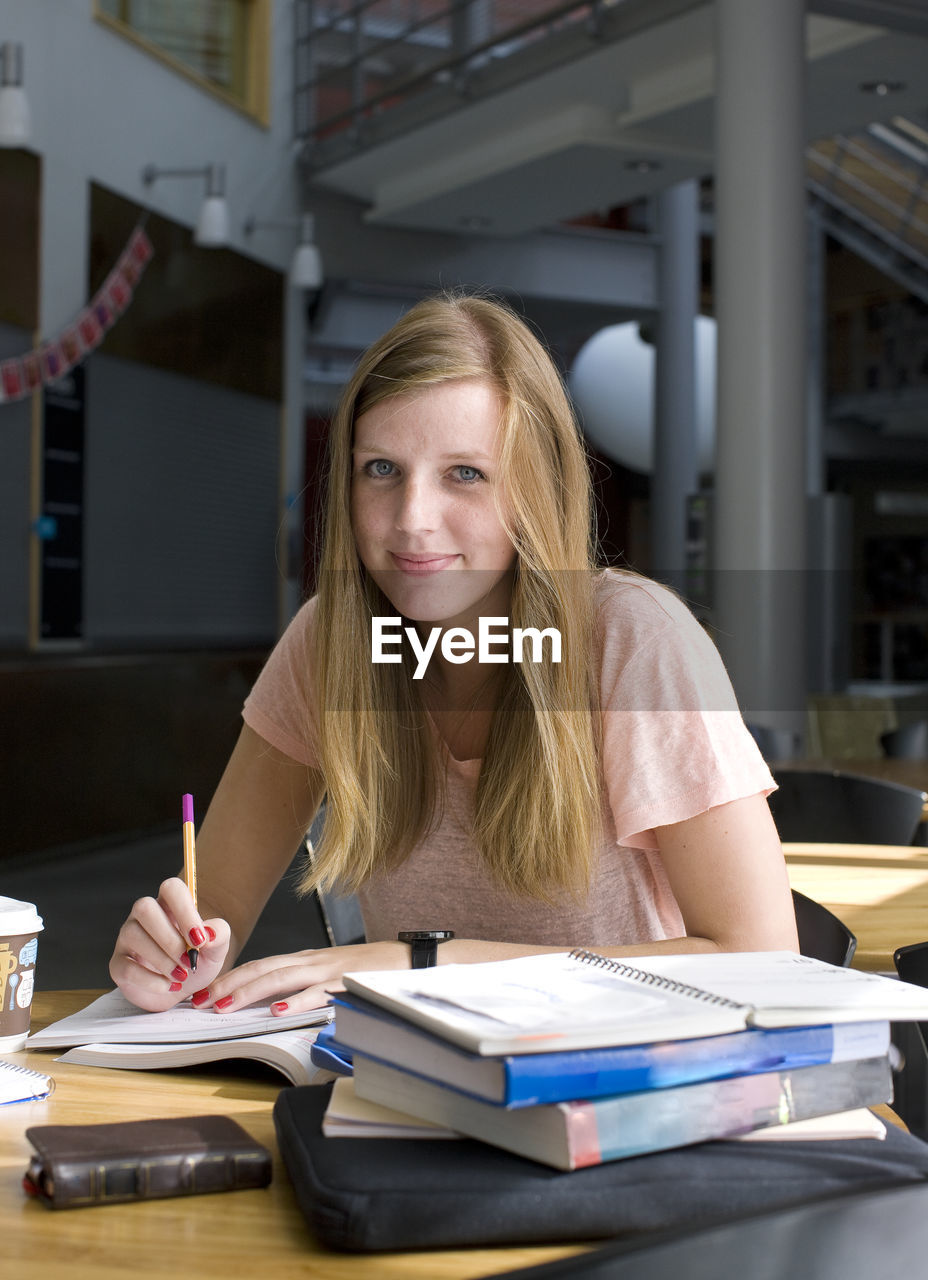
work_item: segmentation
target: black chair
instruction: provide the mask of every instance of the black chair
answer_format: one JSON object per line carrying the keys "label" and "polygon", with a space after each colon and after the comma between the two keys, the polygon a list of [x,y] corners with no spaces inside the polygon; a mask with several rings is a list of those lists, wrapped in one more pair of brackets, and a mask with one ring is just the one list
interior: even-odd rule
{"label": "black chair", "polygon": [[834,771],[780,769],[773,773],[779,788],[768,799],[781,841],[908,845],[912,843],[922,817],[925,795],[919,790],[889,781]]}
{"label": "black chair", "polygon": [[798,753],[801,745],[800,735],[789,730],[749,722],[745,723],[766,761],[780,761],[793,759]]}
{"label": "black chair", "polygon": [[857,938],[839,918],[823,905],[793,889],[792,894],[801,954],[844,967],[849,966],[857,947]]}
{"label": "black chair", "polygon": [[[359,903],[354,893],[342,895],[331,892],[321,893],[317,891],[314,895],[329,945],[348,945],[365,941],[364,925]],[[324,822],[325,808],[324,804],[320,809],[305,839],[305,845],[310,862],[314,859],[314,845],[320,838]]]}
{"label": "black chair", "polygon": [[909,759],[928,759],[928,721],[918,721],[886,732],[880,735],[880,742],[886,757]]}
{"label": "black chair", "polygon": [[[893,1040],[902,1055],[903,1067],[894,1075],[894,1094],[893,1109],[903,1120],[911,1131],[923,1139],[928,1138],[928,1022],[893,1024]],[[928,988],[928,941],[897,948],[894,954],[894,964],[900,980]]]}
{"label": "black chair", "polygon": [[883,1280],[887,1275],[910,1277],[923,1272],[925,1254],[928,1249],[928,1186],[913,1172],[905,1179],[911,1184],[832,1195],[799,1206],[746,1216],[727,1222],[642,1233],[573,1256],[493,1275],[486,1280],[719,1280],[719,1276],[751,1280]]}

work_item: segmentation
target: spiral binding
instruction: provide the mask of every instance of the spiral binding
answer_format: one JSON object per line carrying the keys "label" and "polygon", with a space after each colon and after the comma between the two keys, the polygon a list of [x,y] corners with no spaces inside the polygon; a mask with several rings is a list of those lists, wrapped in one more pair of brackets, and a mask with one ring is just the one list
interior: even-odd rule
{"label": "spiral binding", "polygon": [[[39,1100],[49,1096],[54,1091],[55,1083],[54,1078],[18,1064],[0,1060],[0,1103],[6,1103],[18,1101]],[[4,1098],[2,1084],[4,1079],[9,1080],[12,1076],[18,1080],[23,1077],[37,1083],[41,1082],[45,1086],[42,1090],[20,1095],[16,1097]]]}
{"label": "spiral binding", "polygon": [[664,976],[636,968],[619,960],[603,956],[582,948],[578,948],[570,951],[570,957],[583,963],[602,968],[639,984],[672,992],[702,1002],[737,1009],[744,1008],[739,1002],[730,999]]}

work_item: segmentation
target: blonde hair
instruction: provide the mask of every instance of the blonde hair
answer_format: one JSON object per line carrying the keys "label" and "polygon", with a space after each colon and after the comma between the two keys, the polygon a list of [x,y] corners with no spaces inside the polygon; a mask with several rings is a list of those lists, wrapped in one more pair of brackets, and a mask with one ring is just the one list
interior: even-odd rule
{"label": "blonde hair", "polygon": [[499,481],[517,561],[510,607],[510,626],[556,627],[562,636],[562,661],[506,665],[476,791],[473,838],[488,872],[507,890],[548,900],[587,887],[600,816],[596,718],[593,713],[592,495],[586,453],[560,378],[545,350],[523,322],[501,303],[470,295],[444,295],[418,303],[364,354],[340,402],[331,426],[328,481],[313,653],[307,656],[315,681],[319,758],[327,789],[325,831],[303,882],[304,890],[334,885],[353,892],[370,877],[400,863],[441,817],[444,775],[421,697],[408,667],[370,662],[370,617],[396,612],[360,563],[352,531],[350,496],[354,424],[360,416],[384,400],[451,380],[480,379],[494,387],[501,401]]}

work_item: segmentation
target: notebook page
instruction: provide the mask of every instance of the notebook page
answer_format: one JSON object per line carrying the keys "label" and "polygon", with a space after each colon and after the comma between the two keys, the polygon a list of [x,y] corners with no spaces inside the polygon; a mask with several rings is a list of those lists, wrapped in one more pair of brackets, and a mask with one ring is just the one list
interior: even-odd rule
{"label": "notebook page", "polygon": [[862,1020],[872,1017],[889,1020],[923,1020],[928,1018],[928,989],[863,971],[835,966],[790,952],[756,952],[642,956],[630,961],[639,967],[674,980],[684,981],[753,1008],[756,1025],[768,1025],[770,1015],[791,1010],[800,1013],[818,1010],[831,1015]]}
{"label": "notebook page", "polygon": [[54,1089],[54,1081],[51,1077],[16,1064],[0,1060],[0,1104],[4,1104],[46,1098]]}
{"label": "notebook page", "polygon": [[133,1006],[118,989],[105,994],[83,1009],[29,1036],[27,1043],[29,1049],[87,1044],[93,1042],[120,1043],[183,1043],[232,1038],[277,1032],[297,1026],[318,1024],[330,1020],[333,1012],[329,1006],[300,1013],[275,1017],[266,1005],[257,1005],[223,1014],[208,1008],[200,1011],[187,1000],[162,1013],[146,1013]]}

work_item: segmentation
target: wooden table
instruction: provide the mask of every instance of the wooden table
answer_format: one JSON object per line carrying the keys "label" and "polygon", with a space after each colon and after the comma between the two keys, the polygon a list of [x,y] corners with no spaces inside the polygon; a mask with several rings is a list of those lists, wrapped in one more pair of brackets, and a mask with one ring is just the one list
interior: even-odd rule
{"label": "wooden table", "polygon": [[[576,1253],[584,1246],[494,1248],[406,1254],[336,1254],[319,1248],[303,1221],[277,1151],[271,1109],[279,1088],[276,1078],[203,1069],[175,1073],[102,1069],[57,1063],[48,1051],[3,1055],[55,1076],[56,1090],[49,1100],[0,1107],[0,1254],[3,1276],[46,1276],[54,1280],[144,1280],[149,1277],[189,1280],[242,1277],[276,1280],[311,1277],[315,1280],[446,1280],[480,1277]],[[276,1156],[272,1185],[264,1190],[166,1199],[132,1204],[54,1211],[23,1194],[20,1181],[32,1154],[24,1130],[32,1124],[102,1122],[212,1112],[231,1115]],[[32,1023],[34,1030],[89,1003],[99,992],[36,993]]]}
{"label": "wooden table", "polygon": [[879,972],[894,972],[893,953],[897,947],[928,940],[928,847],[802,843],[783,843],[791,887],[825,905],[837,915],[857,937],[858,945],[853,962],[854,967]]}

